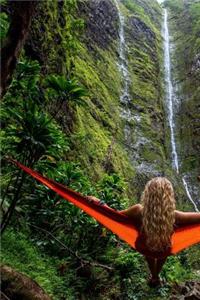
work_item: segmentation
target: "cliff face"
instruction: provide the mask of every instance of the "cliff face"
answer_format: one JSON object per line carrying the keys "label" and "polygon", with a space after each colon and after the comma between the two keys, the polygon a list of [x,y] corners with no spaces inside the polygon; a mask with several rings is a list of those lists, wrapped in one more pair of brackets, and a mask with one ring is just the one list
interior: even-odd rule
{"label": "cliff face", "polygon": [[[84,22],[84,27],[77,41],[76,54],[68,52],[65,30],[68,22],[74,23],[68,17],[70,10],[68,3],[63,1],[62,8],[60,3],[49,3],[47,8],[40,2],[37,19],[33,25],[30,37],[26,47],[27,53],[40,60],[44,67],[44,73],[52,72],[67,72],[67,60],[72,59],[73,73],[89,90],[88,108],[78,108],[75,113],[75,120],[71,137],[73,148],[71,156],[80,162],[90,173],[95,180],[105,172],[118,172],[129,182],[129,186],[138,197],[144,184],[148,178],[162,173],[167,169],[166,162],[163,105],[163,96],[161,86],[161,70],[162,42],[160,31],[161,27],[161,9],[156,1],[151,1],[151,5],[146,1],[138,0],[133,1],[125,0],[121,2],[118,9],[115,1],[108,0],[88,1],[77,1],[77,5],[73,12],[74,20],[79,16]],[[124,21],[123,27],[125,42],[124,51],[128,74],[128,91],[130,99],[129,103],[123,104],[120,100],[124,85],[124,80],[119,67],[120,59],[120,22],[119,13],[123,15]],[[41,18],[49,21],[40,28]],[[43,31],[42,35],[38,32],[39,28]],[[49,44],[54,45],[49,49]]]}
{"label": "cliff face", "polygon": [[[127,42],[127,56],[128,68],[130,79],[129,85],[130,99],[129,105],[130,111],[130,117],[124,119],[125,123],[125,130],[126,148],[128,151],[131,162],[136,171],[136,175],[133,181],[137,186],[138,182],[144,183],[150,177],[164,173],[164,166],[166,162],[165,151],[165,146],[163,106],[163,97],[161,87],[162,80],[160,71],[161,69],[162,41],[160,33],[161,25],[161,11],[156,1],[152,1],[151,10],[147,2],[141,1],[123,1],[127,15],[127,19],[125,29],[125,34]],[[124,111],[128,110],[123,106]]]}
{"label": "cliff face", "polygon": [[[104,173],[112,173],[116,172],[123,176],[129,185],[127,192],[131,197],[139,197],[146,181],[153,176],[162,175],[167,175],[177,187],[176,177],[171,169],[170,146],[167,119],[164,110],[164,89],[162,69],[163,59],[163,40],[161,35],[162,19],[162,10],[156,0],[150,2],[143,0],[124,0],[119,2],[114,0],[78,0],[58,2],[54,1],[38,2],[29,38],[24,47],[26,57],[40,61],[44,78],[48,74],[63,74],[69,78],[76,77],[88,90],[89,94],[87,107],[79,107],[75,109],[65,102],[58,116],[57,121],[69,136],[72,150],[69,154],[69,160],[77,160],[96,182]],[[199,50],[198,27],[198,4],[179,0],[165,2],[171,9],[171,29],[174,33],[174,44],[176,48],[174,55],[174,82],[182,103],[179,107],[177,122],[178,127],[177,134],[180,138],[180,144],[178,150],[181,162],[182,173],[194,178],[198,175],[199,162],[197,158],[199,151]],[[178,193],[179,199],[184,193],[181,187]],[[126,89],[127,99],[123,101],[123,94]],[[196,181],[192,180],[193,186],[197,185]],[[185,15],[185,24],[181,23]],[[125,67],[126,76],[122,75]]]}
{"label": "cliff face", "polygon": [[[165,161],[164,144],[163,102],[161,90],[161,78],[160,71],[162,40],[160,35],[161,11],[156,1],[152,3],[151,10],[145,2],[139,1],[123,1],[117,12],[116,2],[106,1],[85,2],[84,10],[80,8],[84,12],[83,17],[86,23],[86,37],[90,38],[82,41],[86,46],[90,44],[87,54],[91,63],[90,70],[85,62],[83,72],[95,72],[97,76],[91,76],[90,90],[101,105],[93,101],[93,117],[95,113],[104,117],[99,125],[99,119],[90,121],[89,126],[98,126],[104,133],[107,139],[107,145],[103,146],[103,139],[98,141],[99,147],[95,140],[95,148],[99,150],[94,156],[98,158],[100,149],[102,158],[107,156],[107,152],[112,144],[112,150],[109,156],[109,170],[105,171],[113,171],[121,172],[129,182],[135,184],[134,189],[138,192],[137,188],[138,180],[146,182],[147,178],[162,173]],[[122,75],[118,66],[121,63],[127,68],[129,102],[124,103],[119,99],[122,95],[126,79]],[[124,47],[124,61],[120,62],[120,38],[119,34],[123,27],[125,44]],[[94,86],[92,77],[98,78],[98,89]],[[88,61],[84,56],[77,66],[78,71],[83,61]],[[95,33],[99,33],[94,39],[90,33],[91,27]],[[124,19],[124,23],[120,24],[120,13]],[[105,122],[106,118],[110,124],[110,129]],[[98,167],[102,168],[102,164],[99,160]],[[87,122],[82,119],[84,128]],[[128,158],[126,158],[126,152],[128,152]],[[82,73],[80,78],[84,78]],[[118,28],[117,32],[114,28]],[[80,123],[78,126],[80,131]],[[105,124],[107,128],[105,132]],[[141,185],[140,192],[143,187]],[[155,14],[157,18],[155,21]]]}
{"label": "cliff face", "polygon": [[199,175],[200,163],[200,90],[200,41],[199,37],[200,17],[200,5],[199,1],[180,1],[166,1],[166,5],[170,13],[170,24],[171,38],[173,46],[172,52],[173,58],[173,83],[176,90],[176,100],[177,104],[176,115],[178,149],[180,160],[181,172],[183,173],[190,187],[190,191],[192,196],[197,203],[200,195],[199,184],[196,177]]}
{"label": "cliff face", "polygon": [[[179,208],[191,209],[186,196],[181,178],[171,167],[171,150],[164,92],[163,41],[161,34],[162,20],[162,11],[156,0],[65,0],[63,1],[37,1],[37,7],[29,37],[25,45],[14,79],[7,96],[3,110],[3,138],[4,144],[3,155],[10,154],[26,164],[30,163],[34,168],[59,182],[87,195],[95,195],[116,209],[122,209],[138,200],[147,180],[158,175],[166,175],[174,184]],[[35,279],[56,299],[168,299],[174,282],[181,282],[191,278],[196,279],[199,275],[199,248],[195,246],[179,255],[169,257],[161,274],[168,282],[158,290],[150,289],[147,284],[148,270],[141,255],[133,250],[106,231],[93,220],[77,208],[61,201],[51,192],[28,180],[19,194],[18,186],[24,182],[14,173],[12,168],[3,162],[3,183],[5,200],[2,211],[18,196],[20,205],[16,207],[16,215],[2,239],[4,249],[1,255],[5,264],[12,265]],[[199,146],[199,24],[199,3],[180,0],[170,0],[165,2],[170,9],[170,26],[173,43],[173,80],[181,105],[177,106],[176,137],[180,136],[179,155],[182,159],[181,172],[196,176],[199,164],[198,158]],[[77,106],[64,92],[57,94],[49,90],[47,79],[49,74],[63,75],[68,79],[74,78],[88,89],[88,97],[83,100],[84,105]],[[185,294],[184,298],[193,297],[198,287],[195,282],[188,282],[185,286],[176,284],[172,298],[178,298],[178,293]],[[3,16],[6,24],[4,37],[6,35],[9,12]],[[181,203],[181,199],[186,200],[185,208]],[[23,157],[28,151],[29,156]]]}

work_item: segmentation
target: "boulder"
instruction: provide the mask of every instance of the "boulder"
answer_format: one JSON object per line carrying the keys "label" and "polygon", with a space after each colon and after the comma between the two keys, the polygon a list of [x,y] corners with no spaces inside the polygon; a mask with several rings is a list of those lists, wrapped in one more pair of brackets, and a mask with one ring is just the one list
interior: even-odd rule
{"label": "boulder", "polygon": [[27,276],[15,270],[8,266],[4,265],[3,264],[0,268],[1,276],[1,299],[10,300],[10,299],[21,300],[52,300],[39,285],[34,280]]}

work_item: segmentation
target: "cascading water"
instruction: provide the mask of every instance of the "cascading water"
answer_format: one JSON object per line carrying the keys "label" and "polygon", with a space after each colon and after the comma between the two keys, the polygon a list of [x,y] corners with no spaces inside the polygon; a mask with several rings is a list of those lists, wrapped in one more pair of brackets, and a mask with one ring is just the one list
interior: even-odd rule
{"label": "cascading water", "polygon": [[176,147],[174,130],[175,124],[174,120],[173,107],[173,90],[171,78],[171,64],[170,59],[169,38],[169,34],[167,20],[167,11],[168,10],[164,9],[164,54],[165,72],[165,76],[167,87],[166,85],[167,91],[167,97],[166,97],[168,109],[168,119],[169,123],[171,140],[172,156],[172,165],[174,169],[175,167],[176,172],[179,173],[179,168],[178,157]]}
{"label": "cascading water", "polygon": [[182,179],[183,184],[185,188],[187,195],[189,199],[192,203],[193,204],[196,211],[199,212],[199,211],[196,204],[193,199],[189,191],[187,182],[185,176],[183,176]]}
{"label": "cascading water", "polygon": [[119,19],[119,44],[118,48],[119,54],[119,60],[118,64],[119,70],[121,74],[123,85],[121,92],[120,98],[121,106],[121,111],[120,116],[125,122],[124,132],[125,142],[125,146],[127,147],[130,158],[133,164],[139,173],[146,173],[158,175],[158,173],[155,165],[142,160],[139,153],[141,148],[148,144],[150,146],[152,142],[145,137],[144,138],[143,133],[140,129],[140,124],[142,120],[141,115],[132,109],[130,109],[131,104],[131,98],[129,90],[130,82],[128,67],[128,64],[126,56],[126,50],[127,46],[126,44],[124,28],[125,28],[125,19],[123,15],[120,10],[119,4],[121,0],[114,0],[117,8]]}
{"label": "cascading water", "polygon": [[129,85],[130,83],[127,59],[126,56],[126,45],[124,29],[125,25],[125,20],[123,15],[120,10],[119,5],[119,0],[114,0],[115,3],[117,8],[119,19],[119,60],[118,64],[119,70],[122,76],[123,87],[121,93],[120,97],[120,101],[123,107],[121,113],[121,117],[125,119],[128,122],[132,121],[130,120],[135,120],[136,122],[140,122],[140,116],[138,115],[133,114],[130,109],[129,106],[131,99],[129,91]]}
{"label": "cascading water", "polygon": [[129,87],[129,78],[127,65],[126,60],[125,51],[126,47],[124,31],[124,24],[125,26],[124,16],[121,14],[118,2],[119,1],[115,0],[115,2],[118,12],[120,26],[119,27],[119,64],[118,64],[120,72],[122,75],[123,84],[124,84],[121,94],[120,99],[122,103],[127,104],[130,102],[130,97],[129,90],[128,85]]}
{"label": "cascading water", "polygon": [[[174,109],[173,100],[175,98],[175,94],[173,89],[171,75],[171,71],[170,50],[169,34],[168,25],[168,16],[167,11],[168,10],[164,9],[164,61],[165,69],[166,91],[166,99],[168,110],[168,118],[170,130],[171,147],[172,151],[172,166],[176,171],[178,175],[179,171],[179,163],[178,156],[176,148],[175,133]],[[193,205],[196,211],[199,211],[196,204],[192,198],[189,189],[185,176],[183,176],[182,179],[183,184],[185,188],[186,193],[189,199]]]}

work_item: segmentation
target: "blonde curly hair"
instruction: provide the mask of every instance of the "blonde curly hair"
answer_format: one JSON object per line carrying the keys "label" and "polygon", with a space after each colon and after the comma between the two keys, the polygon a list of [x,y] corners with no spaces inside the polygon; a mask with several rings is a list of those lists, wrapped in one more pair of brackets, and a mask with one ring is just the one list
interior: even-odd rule
{"label": "blonde curly hair", "polygon": [[171,182],[167,179],[163,177],[156,177],[149,181],[146,185],[143,193],[141,199],[141,203],[143,207],[142,220],[142,232],[145,236],[146,240],[146,245],[149,250],[156,251],[164,251],[171,246],[171,236],[173,232],[173,226],[175,222],[175,201],[173,188]]}

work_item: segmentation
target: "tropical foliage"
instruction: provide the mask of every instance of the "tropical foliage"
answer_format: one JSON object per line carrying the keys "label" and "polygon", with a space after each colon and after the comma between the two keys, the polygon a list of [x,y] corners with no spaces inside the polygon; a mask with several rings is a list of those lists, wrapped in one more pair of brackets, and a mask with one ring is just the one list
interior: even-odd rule
{"label": "tropical foliage", "polygon": [[[119,120],[118,101],[120,89],[120,80],[115,59],[117,49],[114,42],[108,49],[99,49],[92,41],[90,50],[84,37],[84,22],[79,15],[80,11],[76,0],[46,1],[45,5],[49,18],[44,19],[41,0],[38,7],[39,14],[35,20],[36,36],[45,56],[37,60],[25,48],[17,65],[13,80],[2,102],[1,109],[1,152],[2,174],[1,181],[2,199],[0,205],[2,240],[1,258],[3,262],[29,275],[41,285],[54,300],[68,299],[72,300],[81,299],[167,299],[173,283],[196,277],[195,272],[198,268],[197,258],[199,249],[194,247],[191,254],[187,251],[176,257],[170,257],[161,274],[168,282],[165,286],[151,291],[147,284],[148,270],[141,255],[131,249],[86,214],[28,176],[9,163],[9,157],[13,158],[49,177],[85,195],[93,195],[114,208],[120,210],[133,203],[132,193],[127,193],[127,187],[141,191],[144,179],[143,174],[134,181],[135,174],[129,165],[128,160],[122,147],[123,139],[116,129],[120,128]],[[155,85],[159,90],[156,70],[159,68],[159,53],[156,48],[151,48],[145,41],[134,46],[130,53],[130,69],[134,68],[132,92],[135,105],[134,109],[141,111],[143,129],[149,138],[155,139],[150,134],[150,128],[156,124],[154,112],[157,108],[155,100],[161,92],[156,90]],[[160,10],[156,1],[149,2],[143,7],[137,3],[145,1],[124,0],[124,12],[130,11],[130,17],[134,16],[149,26],[148,32],[153,31],[159,36],[156,27],[160,19]],[[9,23],[8,13],[1,12],[1,39],[5,39]],[[190,7],[193,17],[195,36],[199,25],[198,3]],[[165,3],[177,11],[181,8],[180,1],[169,1]],[[59,41],[51,50],[45,38],[55,44],[55,30]],[[135,140],[136,128],[134,119],[129,125]],[[146,158],[152,156],[143,143],[141,148]],[[105,159],[110,161],[109,175],[105,173]],[[154,13],[146,14],[152,6],[158,15],[154,21]],[[161,161],[161,154],[157,151],[154,161]],[[154,148],[159,149],[156,131]],[[79,1],[85,14],[85,1]],[[148,109],[151,113],[151,119],[144,114]],[[159,38],[155,41],[161,48]],[[56,65],[62,66],[62,72]],[[133,181],[138,185],[133,187]],[[42,20],[41,27],[38,20]]]}

